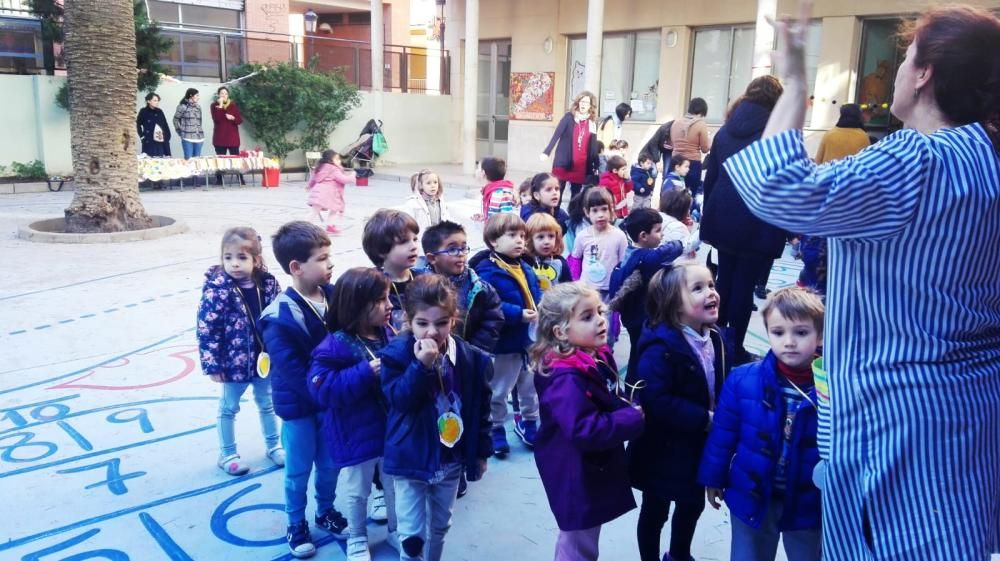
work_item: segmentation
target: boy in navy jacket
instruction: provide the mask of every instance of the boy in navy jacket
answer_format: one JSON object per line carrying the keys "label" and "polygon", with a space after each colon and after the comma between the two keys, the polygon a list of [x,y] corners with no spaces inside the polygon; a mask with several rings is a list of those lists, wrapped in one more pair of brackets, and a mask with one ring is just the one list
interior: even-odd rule
{"label": "boy in navy jacket", "polygon": [[315,552],[305,515],[308,482],[314,463],[316,467],[315,490],[317,500],[315,524],[341,539],[346,538],[347,520],[333,508],[338,473],[333,464],[321,432],[319,411],[309,393],[307,379],[312,351],[328,334],[327,316],[332,290],[331,280],[333,264],[330,258],[330,242],[327,233],[314,224],[298,221],[284,224],[272,238],[275,256],[285,272],[292,276],[292,285],[263,310],[259,325],[264,345],[271,358],[271,373],[275,413],[283,420],[281,436],[286,455],[284,474],[285,508],[288,519],[287,539],[292,555],[298,558],[313,556]]}
{"label": "boy in navy jacket", "polygon": [[780,536],[789,561],[818,561],[820,557],[820,490],[813,484],[812,473],[820,459],[817,446],[817,399],[811,364],[821,340],[824,310],[820,298],[806,289],[791,287],[773,292],[761,312],[772,349],[762,361],[744,365],[734,370],[724,384],[700,467],[698,480],[706,486],[709,503],[717,510],[723,497],[732,513],[732,559],[739,561],[773,561]]}
{"label": "boy in navy jacket", "polygon": [[502,459],[510,450],[504,426],[508,412],[507,397],[516,384],[521,414],[515,421],[515,431],[528,447],[532,447],[537,433],[538,401],[531,371],[527,368],[525,349],[531,344],[532,338],[529,333],[537,319],[536,305],[541,298],[539,283],[531,267],[521,260],[526,248],[526,225],[520,217],[511,213],[500,213],[491,217],[484,228],[484,240],[491,250],[473,258],[475,271],[500,294],[504,319],[504,326],[495,349],[494,374],[490,381],[492,434],[494,452]]}
{"label": "boy in navy jacket", "polygon": [[639,156],[637,164],[632,166],[630,172],[631,180],[633,184],[633,204],[632,209],[646,208],[650,208],[654,189],[656,184],[657,171],[652,158],[647,154],[644,153]]}

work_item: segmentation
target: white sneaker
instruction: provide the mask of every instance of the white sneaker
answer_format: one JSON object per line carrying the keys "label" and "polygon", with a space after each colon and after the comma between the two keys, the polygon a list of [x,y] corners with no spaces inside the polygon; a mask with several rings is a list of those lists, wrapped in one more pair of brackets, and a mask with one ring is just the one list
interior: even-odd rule
{"label": "white sneaker", "polygon": [[377,523],[381,524],[386,523],[388,519],[387,515],[386,502],[384,490],[373,489],[369,511],[369,517]]}
{"label": "white sneaker", "polygon": [[401,548],[399,540],[398,532],[392,531],[387,533],[387,537],[385,543],[394,549],[399,552]]}
{"label": "white sneaker", "polygon": [[347,540],[346,551],[347,559],[350,561],[371,561],[371,555],[369,550],[367,537],[359,537],[355,538],[350,538]]}

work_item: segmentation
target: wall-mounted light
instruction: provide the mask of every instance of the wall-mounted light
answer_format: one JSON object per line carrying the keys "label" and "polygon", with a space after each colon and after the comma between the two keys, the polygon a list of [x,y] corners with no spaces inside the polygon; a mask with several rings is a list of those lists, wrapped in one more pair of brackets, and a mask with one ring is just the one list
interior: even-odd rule
{"label": "wall-mounted light", "polygon": [[544,39],[542,47],[545,54],[551,54],[553,50],[554,42],[551,36],[549,36]]}
{"label": "wall-mounted light", "polygon": [[676,46],[678,39],[678,35],[676,31],[670,29],[665,36],[664,41],[667,47],[670,48]]}

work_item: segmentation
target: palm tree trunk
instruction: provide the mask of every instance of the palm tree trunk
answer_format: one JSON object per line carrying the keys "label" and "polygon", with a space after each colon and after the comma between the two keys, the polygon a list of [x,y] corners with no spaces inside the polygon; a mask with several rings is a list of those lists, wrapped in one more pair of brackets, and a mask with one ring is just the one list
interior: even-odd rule
{"label": "palm tree trunk", "polygon": [[111,232],[148,228],[152,223],[140,201],[137,179],[135,115],[136,95],[136,58],[134,30],[133,0],[73,0],[65,3],[66,33],[66,58],[69,77],[70,99],[71,146],[76,188],[74,199],[65,211],[66,232]]}

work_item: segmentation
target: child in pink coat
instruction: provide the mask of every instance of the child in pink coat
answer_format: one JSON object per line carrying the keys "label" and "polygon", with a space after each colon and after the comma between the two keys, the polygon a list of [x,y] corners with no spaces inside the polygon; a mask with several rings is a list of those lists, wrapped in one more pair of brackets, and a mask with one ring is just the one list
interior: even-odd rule
{"label": "child in pink coat", "polygon": [[[356,183],[356,178],[353,172],[347,172],[342,168],[341,156],[333,150],[327,150],[323,152],[308,184],[309,195],[307,204],[311,207],[310,220],[316,218],[329,234],[339,234],[340,230],[332,223],[335,216],[342,215],[345,209],[344,194],[345,183]],[[328,212],[326,218],[322,215],[323,210]]]}

